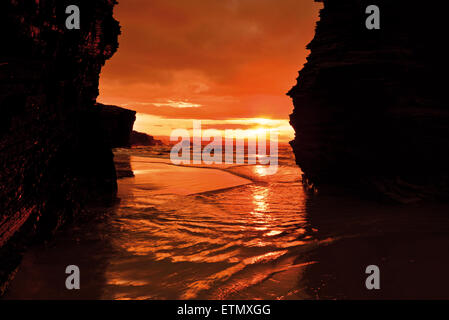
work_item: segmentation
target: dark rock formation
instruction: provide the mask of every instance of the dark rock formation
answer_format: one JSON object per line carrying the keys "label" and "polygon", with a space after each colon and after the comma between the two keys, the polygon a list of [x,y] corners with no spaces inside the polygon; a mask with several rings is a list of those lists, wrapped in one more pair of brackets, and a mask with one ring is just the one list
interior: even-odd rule
{"label": "dark rock formation", "polygon": [[[0,296],[20,260],[20,252],[32,238],[49,235],[67,221],[73,219],[80,211],[84,203],[92,199],[114,199],[117,186],[112,151],[101,131],[102,111],[94,106],[98,91],[98,84],[100,71],[106,60],[110,58],[118,47],[117,39],[120,29],[118,22],[113,19],[114,0],[1,0],[0,5],[0,35],[3,43],[0,55]],[[73,4],[78,5],[81,11],[81,30],[65,30],[66,7]]]}
{"label": "dark rock formation", "polygon": [[154,137],[150,135],[143,133],[135,131],[132,131],[131,136],[131,145],[136,146],[150,146],[161,145],[162,143],[160,140],[154,139]]}
{"label": "dark rock formation", "polygon": [[[448,97],[445,86],[448,66],[445,47],[447,38],[444,12],[435,5],[401,0],[392,1],[388,0],[365,1],[357,0],[321,0],[324,4],[313,41],[307,47],[312,51],[299,75],[298,83],[288,94],[293,98],[294,106],[291,123],[297,134],[292,144],[298,164],[305,173],[305,178],[324,190],[335,188],[385,196],[401,202],[431,198],[448,199]],[[373,4],[379,6],[381,13],[381,30],[369,30],[365,27],[366,7]]]}
{"label": "dark rock formation", "polygon": [[126,109],[115,106],[107,105],[108,106],[97,103],[96,106],[101,112],[101,124],[105,138],[112,148],[123,147],[131,147],[132,130],[136,117],[136,112],[131,110]]}
{"label": "dark rock formation", "polygon": [[131,159],[130,155],[122,153],[116,153],[114,157],[115,166],[117,174],[117,179],[127,178],[132,177],[134,177],[134,173],[131,164]]}

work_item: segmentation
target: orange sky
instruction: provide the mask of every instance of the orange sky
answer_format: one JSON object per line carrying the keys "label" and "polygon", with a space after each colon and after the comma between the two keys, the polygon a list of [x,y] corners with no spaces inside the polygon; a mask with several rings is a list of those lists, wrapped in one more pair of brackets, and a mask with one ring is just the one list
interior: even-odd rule
{"label": "orange sky", "polygon": [[287,122],[288,116],[292,110],[291,99],[284,94],[296,83],[297,72],[302,66],[308,53],[304,46],[312,39],[320,5],[310,0],[121,0],[114,12],[122,27],[119,50],[111,60],[106,63],[101,75],[99,102],[118,105],[138,111],[135,129],[158,136],[169,135],[172,128],[189,128],[190,119],[210,119],[204,123],[211,128],[247,129],[259,123],[256,118],[274,119],[264,125],[271,127],[280,127],[281,137],[288,139],[293,136]]}

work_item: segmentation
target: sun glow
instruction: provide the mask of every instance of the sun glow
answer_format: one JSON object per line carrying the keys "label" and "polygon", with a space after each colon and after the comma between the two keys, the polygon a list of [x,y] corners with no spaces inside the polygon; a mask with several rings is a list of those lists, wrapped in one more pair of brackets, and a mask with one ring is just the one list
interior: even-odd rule
{"label": "sun glow", "polygon": [[[225,137],[225,130],[234,130],[238,138],[243,138],[263,136],[267,136],[271,133],[277,133],[279,137],[279,142],[289,142],[294,136],[294,132],[288,121],[283,119],[253,118],[246,118],[242,119],[229,119],[219,120],[201,119],[205,131],[216,132]],[[185,129],[191,132],[193,129],[192,127],[193,119],[170,119],[142,113],[137,113],[134,127],[135,131],[144,132],[166,141],[174,129]]]}

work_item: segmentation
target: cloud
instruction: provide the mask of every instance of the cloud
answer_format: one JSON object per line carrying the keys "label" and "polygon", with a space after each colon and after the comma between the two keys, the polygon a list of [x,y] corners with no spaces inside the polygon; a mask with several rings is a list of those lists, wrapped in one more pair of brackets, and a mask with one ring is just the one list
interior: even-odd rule
{"label": "cloud", "polygon": [[[247,130],[252,131],[260,129],[272,129],[278,132],[280,140],[285,141],[291,140],[293,133],[292,127],[288,124],[288,120],[282,119],[245,118],[238,119],[213,120],[209,119],[201,120],[201,124],[202,130],[216,130],[220,131],[231,130]],[[192,130],[194,119],[178,118],[164,118],[159,116],[140,113],[137,113],[134,129],[138,131],[147,133],[158,137],[159,138],[168,137],[174,129],[181,129]]]}
{"label": "cloud", "polygon": [[130,107],[137,106],[149,106],[162,107],[183,108],[198,108],[202,106],[203,105],[182,101],[178,101],[168,100],[165,102],[134,102],[123,104],[122,106]]}
{"label": "cloud", "polygon": [[115,11],[115,15],[122,25],[119,50],[103,69],[101,76],[100,101],[112,104],[130,104],[135,100],[134,109],[140,112],[172,117],[223,119],[228,118],[249,118],[261,116],[286,119],[293,108],[291,101],[285,94],[295,83],[298,71],[302,66],[308,53],[304,46],[312,39],[320,5],[310,0],[188,0],[121,0]]}
{"label": "cloud", "polygon": [[238,130],[236,129],[245,130],[252,129],[253,127],[253,125],[249,124],[227,124],[221,123],[223,124],[208,124],[202,125],[202,129],[205,130]]}

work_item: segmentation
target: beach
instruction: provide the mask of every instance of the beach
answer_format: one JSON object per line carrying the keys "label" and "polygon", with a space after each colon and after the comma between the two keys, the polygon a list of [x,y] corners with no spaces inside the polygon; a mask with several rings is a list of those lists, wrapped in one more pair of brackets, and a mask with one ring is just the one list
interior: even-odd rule
{"label": "beach", "polygon": [[[339,196],[321,196],[306,190],[301,182],[301,171],[296,166],[289,150],[280,153],[280,167],[275,175],[267,175],[262,165],[173,166],[165,153],[156,157],[153,149],[127,150],[116,150],[115,159],[119,175],[119,202],[111,206],[90,207],[90,214],[96,216],[59,232],[51,242],[32,246],[27,252],[5,299],[316,299],[430,298],[447,298],[446,290],[449,280],[444,271],[448,268],[449,226],[445,205],[391,206],[370,201]],[[380,266],[382,291],[368,291],[365,286],[365,268],[372,264]],[[65,289],[65,267],[72,264],[79,266],[81,273],[81,290],[71,291]],[[33,279],[33,286],[29,286],[29,279]]]}

